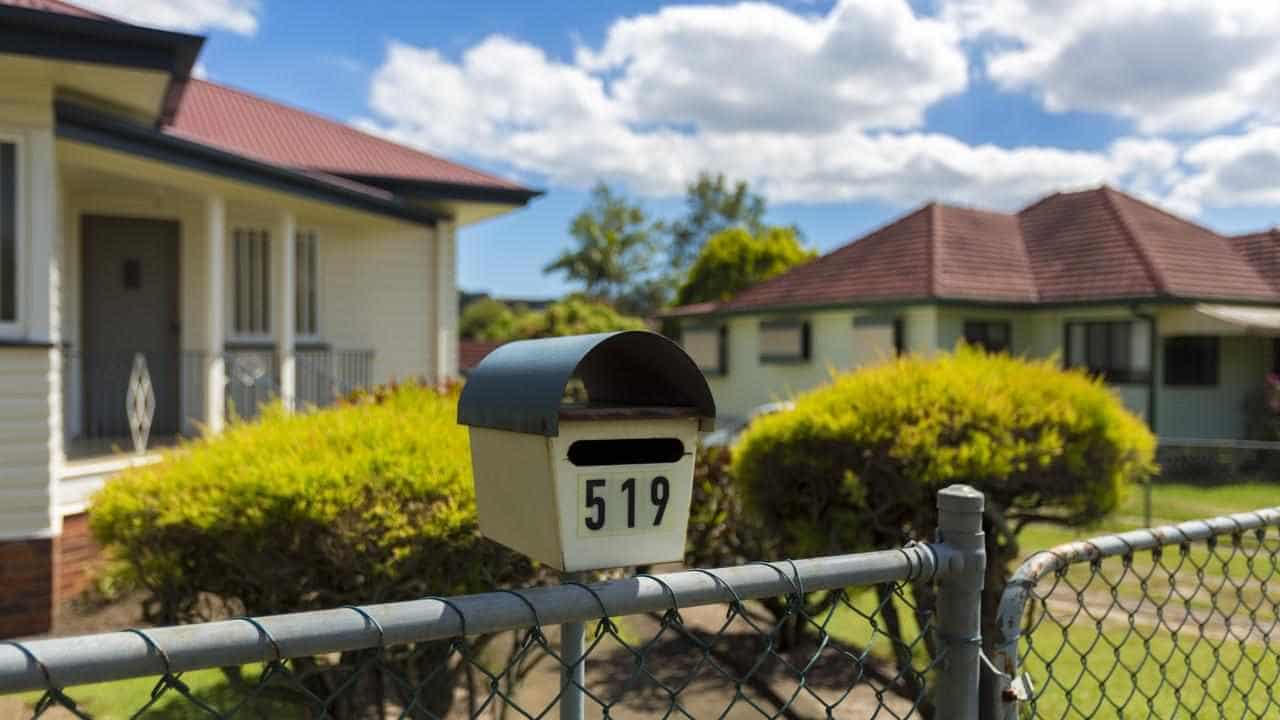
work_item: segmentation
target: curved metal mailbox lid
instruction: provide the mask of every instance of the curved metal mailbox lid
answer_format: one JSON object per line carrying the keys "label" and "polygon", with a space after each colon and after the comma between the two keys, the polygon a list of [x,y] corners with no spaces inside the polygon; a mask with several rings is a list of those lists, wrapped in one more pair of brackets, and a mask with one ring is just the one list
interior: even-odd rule
{"label": "curved metal mailbox lid", "polygon": [[485,357],[467,380],[459,402],[458,422],[463,425],[550,436],[558,435],[562,402],[568,382],[577,376],[583,383],[591,406],[609,407],[691,407],[702,421],[702,430],[711,429],[716,412],[713,398],[703,374],[680,346],[660,334],[646,331],[623,331],[608,333],[518,341],[501,346]]}

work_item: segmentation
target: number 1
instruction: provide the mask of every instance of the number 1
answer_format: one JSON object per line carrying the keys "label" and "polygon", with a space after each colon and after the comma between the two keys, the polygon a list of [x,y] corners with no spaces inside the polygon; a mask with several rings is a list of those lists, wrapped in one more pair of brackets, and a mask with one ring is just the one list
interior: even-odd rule
{"label": "number 1", "polygon": [[627,495],[627,528],[635,528],[635,478],[629,478],[623,482],[621,488]]}

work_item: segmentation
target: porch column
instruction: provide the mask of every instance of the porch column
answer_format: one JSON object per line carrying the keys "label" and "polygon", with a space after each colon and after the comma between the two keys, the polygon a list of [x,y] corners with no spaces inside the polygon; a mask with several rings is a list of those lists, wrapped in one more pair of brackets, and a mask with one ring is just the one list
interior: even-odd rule
{"label": "porch column", "polygon": [[225,275],[226,236],[225,203],[221,196],[210,195],[205,198],[204,234],[205,238],[205,329],[203,346],[206,353],[204,381],[205,414],[204,422],[209,433],[218,433],[223,429],[225,417],[226,370],[224,357],[225,335],[224,317],[226,280]]}
{"label": "porch column", "polygon": [[270,295],[272,303],[272,324],[278,367],[278,378],[282,403],[288,411],[296,408],[295,308],[296,304],[296,220],[290,211],[282,211],[277,221],[275,234],[277,241],[272,243],[273,249],[274,286]]}
{"label": "porch column", "polygon": [[458,333],[458,293],[456,283],[456,223],[451,220],[438,222],[435,228],[435,292],[435,366],[434,370],[437,382],[444,382],[458,378]]}

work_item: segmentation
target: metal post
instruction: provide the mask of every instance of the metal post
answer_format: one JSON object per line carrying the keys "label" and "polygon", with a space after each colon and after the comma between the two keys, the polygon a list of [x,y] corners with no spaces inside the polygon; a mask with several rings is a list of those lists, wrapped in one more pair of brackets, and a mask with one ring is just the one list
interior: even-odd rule
{"label": "metal post", "polygon": [[944,710],[946,716],[955,720],[978,720],[979,714],[981,631],[981,606],[986,564],[985,539],[982,528],[984,496],[967,485],[953,485],[939,492],[936,503],[939,511],[938,541],[952,550],[939,573],[936,632],[945,655],[938,674],[935,701],[937,707]]}
{"label": "metal post", "polygon": [[[586,624],[582,622],[572,622],[561,625],[561,655],[563,663],[562,674],[562,693],[560,701],[560,720],[582,720],[585,716],[585,696],[582,688],[585,686],[585,660],[583,656]],[[583,582],[587,579],[587,572],[564,573],[562,583]]]}

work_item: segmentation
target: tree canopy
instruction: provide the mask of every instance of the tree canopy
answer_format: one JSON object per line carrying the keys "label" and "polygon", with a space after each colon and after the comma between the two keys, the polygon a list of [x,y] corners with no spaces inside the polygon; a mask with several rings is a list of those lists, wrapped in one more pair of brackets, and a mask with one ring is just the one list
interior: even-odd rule
{"label": "tree canopy", "polygon": [[757,236],[764,230],[765,198],[751,191],[746,181],[739,180],[731,184],[724,174],[702,172],[686,189],[686,211],[683,217],[662,226],[668,238],[667,254],[672,270],[681,274],[699,253],[709,238],[726,228],[739,227]]}
{"label": "tree canopy", "polygon": [[780,274],[797,265],[810,261],[816,257],[816,252],[802,246],[793,228],[770,227],[753,234],[743,227],[732,227],[716,233],[705,243],[677,292],[675,302],[680,305],[702,302],[726,300],[747,287]]}
{"label": "tree canopy", "polygon": [[572,282],[581,284],[586,296],[615,303],[640,278],[647,277],[656,248],[652,234],[653,228],[642,208],[615,192],[602,181],[593,188],[588,206],[572,219],[569,232],[574,244],[544,268],[544,273],[562,273]]}

